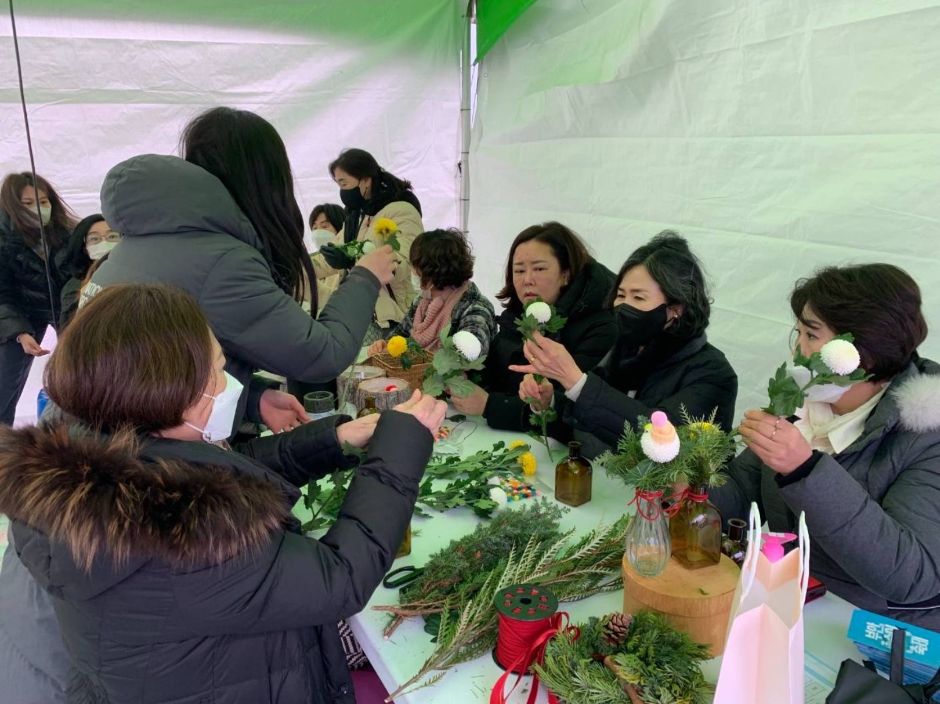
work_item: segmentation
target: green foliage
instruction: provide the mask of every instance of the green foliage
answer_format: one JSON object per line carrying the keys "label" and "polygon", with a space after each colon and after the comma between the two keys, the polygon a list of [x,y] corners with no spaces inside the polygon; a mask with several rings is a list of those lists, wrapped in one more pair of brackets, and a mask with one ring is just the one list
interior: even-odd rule
{"label": "green foliage", "polygon": [[[376,607],[395,615],[392,628],[403,618],[438,614],[436,649],[417,674],[390,696],[395,696],[413,687],[429,674],[478,657],[492,648],[496,640],[498,617],[491,603],[497,590],[511,584],[534,583],[549,587],[561,601],[570,601],[621,588],[620,567],[628,518],[624,517],[614,524],[594,531],[575,541],[571,541],[571,533],[559,534],[557,523],[560,509],[541,501],[527,509],[502,512],[472,534],[457,541],[433,558],[421,580],[403,590],[400,605]],[[439,674],[424,682],[423,687],[440,678]]]}
{"label": "green foliage", "polygon": [[[415,511],[417,515],[427,516],[426,508],[443,512],[461,506],[469,506],[479,517],[488,518],[499,505],[489,497],[489,478],[496,476],[513,476],[519,473],[518,460],[529,447],[510,449],[501,441],[494,444],[491,450],[480,451],[466,458],[432,456],[421,482]],[[302,526],[305,532],[331,526],[335,522],[353,476],[352,470],[334,472],[318,482],[309,482],[303,495],[303,504],[314,516]],[[363,451],[347,447],[346,454],[364,456]],[[439,485],[441,480],[452,480],[443,486]]]}
{"label": "green foliage", "polygon": [[[665,491],[684,478],[685,458],[681,450],[678,456],[670,462],[664,463],[652,462],[643,452],[641,443],[642,431],[638,432],[630,423],[626,422],[615,452],[606,452],[598,458],[597,462],[603,465],[608,475],[621,479],[626,485],[645,491]],[[637,427],[644,428],[649,421],[644,415],[637,418]]]}
{"label": "green foliage", "polygon": [[[705,704],[711,701],[712,691],[701,673],[701,663],[709,657],[707,647],[693,642],[686,634],[676,631],[661,615],[642,610],[634,615],[628,635],[622,644],[612,646],[604,638],[604,619],[592,618],[586,623],[579,624],[580,638],[573,641],[567,636],[555,637],[547,646],[543,665],[533,666],[541,680],[567,704],[628,704],[632,701],[621,686],[625,683],[633,685],[641,700],[648,704]],[[619,670],[619,677],[602,663],[605,656],[611,656]]]}
{"label": "green foliage", "polygon": [[722,470],[737,452],[737,440],[735,435],[722,429],[716,422],[717,407],[708,418],[692,418],[683,406],[682,411],[683,424],[676,429],[682,446],[684,480],[690,487],[717,487],[725,483],[727,476]]}

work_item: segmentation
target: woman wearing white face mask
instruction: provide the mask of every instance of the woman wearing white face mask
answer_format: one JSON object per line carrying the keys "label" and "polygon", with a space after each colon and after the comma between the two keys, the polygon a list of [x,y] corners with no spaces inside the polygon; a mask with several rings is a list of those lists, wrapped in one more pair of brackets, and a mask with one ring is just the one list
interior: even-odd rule
{"label": "woman wearing white face mask", "polygon": [[928,334],[918,286],[905,271],[886,263],[824,269],[797,284],[789,299],[797,324],[797,347],[807,357],[838,335],[851,333],[869,379],[844,388],[819,387],[794,418],[779,418],[757,410],[747,411],[740,430],[748,448],[728,465],[729,482],[709,493],[724,518],[746,518],[750,502],[758,501],[772,531],[794,531],[797,517],[804,511],[813,541],[811,572],[835,593],[859,607],[935,630],[940,629],[940,402],[940,366],[918,356],[917,350]]}
{"label": "woman wearing white face mask", "polygon": [[61,307],[59,317],[59,330],[63,329],[74,315],[77,309],[81,289],[90,279],[95,270],[107,257],[110,252],[122,240],[122,235],[114,230],[105,220],[101,214],[93,214],[80,221],[75,227],[69,239],[65,254],[66,266],[71,276],[62,288],[61,297]]}
{"label": "woman wearing white face mask", "polygon": [[[17,403],[22,392],[34,357],[49,354],[40,346],[47,326],[57,324],[60,291],[68,277],[64,264],[66,241],[77,219],[49,182],[38,176],[35,184],[31,173],[14,173],[6,176],[0,188],[0,424],[12,424]],[[41,222],[48,250],[43,247],[40,231]]]}
{"label": "woman wearing white face mask", "polygon": [[[225,357],[196,301],[172,287],[136,284],[107,287],[79,312],[61,338],[45,375],[49,395],[71,424],[0,430],[0,511],[11,516],[11,543],[0,576],[0,679],[5,703],[62,701],[53,693],[28,690],[66,677],[63,670],[48,671],[51,652],[64,655],[52,664],[71,666],[68,701],[125,702],[152,701],[227,701],[329,704],[352,704],[355,697],[335,622],[362,609],[393,560],[413,510],[419,482],[446,409],[445,403],[419,395],[378,417],[315,420],[295,432],[254,439],[241,454],[219,446],[230,434],[241,391],[239,381],[224,371]],[[345,443],[366,449],[336,523],[319,541],[303,536],[291,511],[303,484],[352,463],[342,450]],[[42,617],[39,608],[54,607],[54,618]]]}

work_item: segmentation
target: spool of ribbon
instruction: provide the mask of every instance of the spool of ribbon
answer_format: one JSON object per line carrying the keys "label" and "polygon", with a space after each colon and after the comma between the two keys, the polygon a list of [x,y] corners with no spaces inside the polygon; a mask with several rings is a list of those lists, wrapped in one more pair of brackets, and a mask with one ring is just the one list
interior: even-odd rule
{"label": "spool of ribbon", "polygon": [[[494,660],[505,672],[496,682],[491,693],[490,704],[505,704],[525,674],[529,673],[532,664],[542,662],[547,644],[556,634],[563,633],[575,640],[579,635],[578,628],[569,625],[567,612],[557,612],[558,600],[551,591],[537,585],[521,584],[500,589],[494,599],[499,621],[497,644],[493,652]],[[536,701],[540,681],[534,676],[527,702],[532,704]],[[508,693],[504,689],[511,674],[516,674],[516,679]],[[549,704],[558,704],[558,698],[549,691]]]}

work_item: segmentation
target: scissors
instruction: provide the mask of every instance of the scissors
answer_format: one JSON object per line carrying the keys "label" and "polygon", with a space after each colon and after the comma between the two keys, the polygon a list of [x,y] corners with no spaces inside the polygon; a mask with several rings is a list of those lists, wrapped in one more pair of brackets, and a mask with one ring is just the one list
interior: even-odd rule
{"label": "scissors", "polygon": [[386,575],[382,583],[385,588],[392,589],[402,587],[418,579],[424,573],[424,568],[408,565],[393,570]]}

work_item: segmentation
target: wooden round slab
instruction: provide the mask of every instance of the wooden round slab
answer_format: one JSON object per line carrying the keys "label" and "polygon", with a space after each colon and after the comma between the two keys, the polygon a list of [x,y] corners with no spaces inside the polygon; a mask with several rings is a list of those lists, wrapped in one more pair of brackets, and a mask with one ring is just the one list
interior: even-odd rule
{"label": "wooden round slab", "polygon": [[[352,366],[345,371],[337,379],[337,398],[343,399],[354,400],[353,396],[354,390],[358,386],[361,381],[385,376],[385,372],[381,369],[374,366],[357,364]],[[348,392],[346,392],[346,385],[352,385]]]}
{"label": "wooden round slab", "polygon": [[632,613],[644,609],[650,609],[664,614],[673,626],[689,634],[695,641],[708,645],[713,656],[718,656],[723,652],[732,602],[740,571],[736,564],[723,554],[719,564],[694,570],[685,569],[675,558],[670,558],[664,571],[655,578],[642,577],[635,572],[625,557],[622,563],[624,583],[624,613]]}
{"label": "wooden round slab", "polygon": [[355,404],[358,411],[364,407],[366,398],[371,397],[375,399],[376,407],[380,410],[386,410],[406,401],[411,397],[411,388],[407,381],[399,378],[385,377],[380,377],[361,381],[356,394]]}

